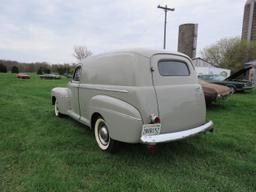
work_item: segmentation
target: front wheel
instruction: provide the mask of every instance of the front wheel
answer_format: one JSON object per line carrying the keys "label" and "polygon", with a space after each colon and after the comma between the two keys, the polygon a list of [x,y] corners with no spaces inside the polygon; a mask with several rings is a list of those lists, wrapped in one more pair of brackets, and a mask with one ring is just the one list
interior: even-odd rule
{"label": "front wheel", "polygon": [[56,99],[54,106],[54,112],[56,117],[62,117],[63,115],[63,114],[59,112],[59,109],[58,102]]}
{"label": "front wheel", "polygon": [[102,151],[110,152],[111,153],[116,151],[118,147],[118,142],[112,139],[111,138],[109,134],[109,130],[107,125],[105,121],[102,117],[100,117],[96,120],[95,124],[94,129],[95,138],[98,145]]}

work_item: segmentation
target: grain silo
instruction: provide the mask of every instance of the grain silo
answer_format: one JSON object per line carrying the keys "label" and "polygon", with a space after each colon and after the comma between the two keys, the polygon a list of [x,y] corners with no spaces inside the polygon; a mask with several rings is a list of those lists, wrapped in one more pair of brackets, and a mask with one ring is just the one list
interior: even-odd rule
{"label": "grain silo", "polygon": [[195,58],[196,56],[197,41],[198,31],[198,24],[194,24],[190,23],[188,24],[186,24],[180,25],[179,30],[178,50],[178,51],[183,53],[187,55],[192,58]]}
{"label": "grain silo", "polygon": [[244,9],[244,17],[243,21],[242,38],[243,40],[252,41],[256,40],[256,0],[247,0]]}

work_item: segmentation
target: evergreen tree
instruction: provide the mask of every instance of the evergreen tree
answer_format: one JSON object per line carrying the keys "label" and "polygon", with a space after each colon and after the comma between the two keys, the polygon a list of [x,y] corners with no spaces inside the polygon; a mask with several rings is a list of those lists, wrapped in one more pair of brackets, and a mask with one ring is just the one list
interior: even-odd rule
{"label": "evergreen tree", "polygon": [[0,72],[6,73],[7,72],[7,68],[4,64],[0,63]]}
{"label": "evergreen tree", "polygon": [[37,72],[38,75],[42,75],[43,74],[43,70],[42,67],[39,67],[38,71]]}
{"label": "evergreen tree", "polygon": [[19,73],[19,70],[17,66],[13,66],[11,70],[12,73]]}

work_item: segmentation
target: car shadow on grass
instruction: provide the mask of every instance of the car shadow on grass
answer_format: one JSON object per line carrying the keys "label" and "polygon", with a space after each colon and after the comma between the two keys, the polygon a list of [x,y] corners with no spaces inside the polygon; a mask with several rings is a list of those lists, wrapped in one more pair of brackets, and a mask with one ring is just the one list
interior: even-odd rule
{"label": "car shadow on grass", "polygon": [[[149,150],[148,145],[144,144],[132,144],[124,143],[120,142],[118,149],[115,153],[111,154],[102,151],[97,147],[96,141],[92,143],[88,143],[84,144],[89,146],[94,148],[89,151],[95,150],[95,153],[97,153],[103,158],[106,156],[115,161],[117,160],[126,162],[127,160],[135,162],[139,162],[142,164],[146,157],[151,163],[156,163],[164,159],[168,159],[168,161],[171,159],[190,159],[191,157],[198,158],[204,158],[208,156],[210,152],[206,146],[206,142],[209,148],[209,142],[204,138],[211,135],[211,133],[207,134],[201,134],[197,136],[183,140],[172,142],[167,143],[157,144],[155,150]],[[71,121],[74,126],[72,129],[76,128],[82,130],[81,137],[88,137],[90,141],[94,141],[94,134],[92,130],[88,127],[68,117],[64,117],[67,121]]]}
{"label": "car shadow on grass", "polygon": [[241,95],[247,95],[252,93],[252,90],[245,90],[243,91],[238,91],[234,94]]}
{"label": "car shadow on grass", "polygon": [[195,153],[202,153],[201,149],[199,152],[198,147],[199,143],[203,144],[200,137],[204,137],[204,135],[199,135],[192,138],[188,138],[184,140],[170,142],[166,143],[162,143],[155,145],[155,149],[149,149],[149,145],[143,144],[133,144],[121,143],[120,146],[119,153],[134,154],[153,155],[151,156],[158,155],[165,155],[166,157],[166,152],[170,152],[172,154],[180,155],[182,156],[191,155]]}
{"label": "car shadow on grass", "polygon": [[[152,152],[148,150],[146,145],[140,144],[122,144],[118,152],[114,154],[109,155],[112,162],[117,162],[121,166],[135,166],[139,169],[144,170],[148,169],[150,167],[152,172],[153,170],[158,171],[159,167],[163,167],[162,168],[167,167],[171,170],[184,169],[184,165],[190,169],[195,169],[192,167],[197,167],[199,162],[204,162],[207,164],[211,162],[214,158],[219,157],[219,154],[212,150],[204,146],[207,144],[203,142],[204,139],[197,138],[191,138],[191,139],[162,144],[158,144],[156,150]],[[210,148],[209,143],[207,143]]]}

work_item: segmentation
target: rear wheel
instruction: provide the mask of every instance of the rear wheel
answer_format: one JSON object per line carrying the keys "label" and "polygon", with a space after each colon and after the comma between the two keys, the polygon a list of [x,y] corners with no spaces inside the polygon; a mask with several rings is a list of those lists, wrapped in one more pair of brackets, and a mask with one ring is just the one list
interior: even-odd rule
{"label": "rear wheel", "polygon": [[105,121],[102,117],[100,117],[95,121],[94,128],[94,132],[96,141],[99,147],[102,151],[111,152],[111,153],[116,151],[118,147],[118,142],[112,139],[111,138],[110,136],[108,127]]}

